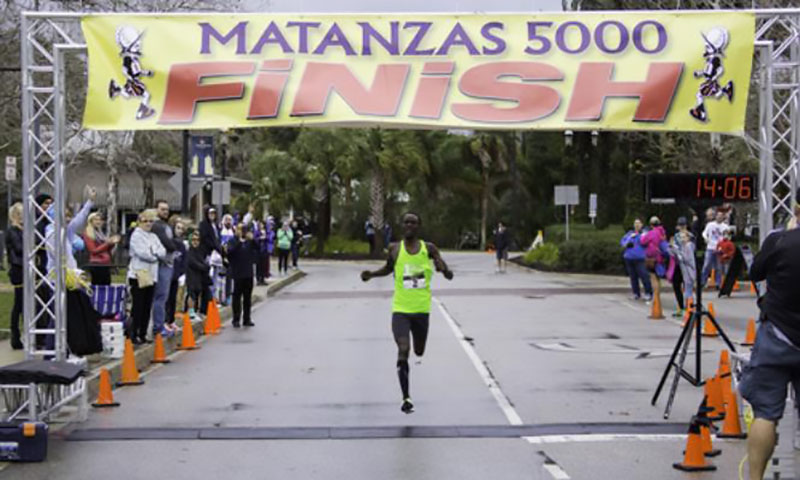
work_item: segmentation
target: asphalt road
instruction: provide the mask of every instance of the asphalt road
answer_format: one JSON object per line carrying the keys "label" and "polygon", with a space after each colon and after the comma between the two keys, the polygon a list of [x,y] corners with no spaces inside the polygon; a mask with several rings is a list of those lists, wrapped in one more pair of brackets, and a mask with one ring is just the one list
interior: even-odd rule
{"label": "asphalt road", "polygon": [[[309,276],[256,308],[254,329],[226,329],[220,336],[209,339],[200,350],[178,354],[172,363],[147,374],[145,385],[114,390],[120,408],[91,412],[88,422],[69,426],[51,439],[49,459],[44,464],[14,465],[0,472],[1,478],[26,479],[250,478],[315,479],[594,479],[687,478],[670,465],[681,460],[687,423],[701,401],[702,391],[681,381],[671,419],[662,419],[666,392],[655,408],[649,402],[680,331],[677,320],[647,320],[648,306],[628,299],[625,278],[541,273],[510,267],[507,274],[494,274],[492,257],[484,254],[446,254],[457,276],[452,282],[436,277],[428,349],[424,357],[411,362],[411,391],[417,410],[412,416],[401,413],[390,324],[391,278],[362,283],[357,273],[368,266],[354,263],[311,263],[304,266]],[[734,340],[743,340],[746,320],[757,312],[753,298],[743,293],[713,303],[723,326]],[[723,454],[713,460],[719,471],[691,476],[700,479],[735,479],[745,450],[743,441],[718,441]],[[707,339],[702,346],[704,375],[715,371],[722,343],[719,339]],[[662,294],[668,316],[672,307],[671,292]]]}

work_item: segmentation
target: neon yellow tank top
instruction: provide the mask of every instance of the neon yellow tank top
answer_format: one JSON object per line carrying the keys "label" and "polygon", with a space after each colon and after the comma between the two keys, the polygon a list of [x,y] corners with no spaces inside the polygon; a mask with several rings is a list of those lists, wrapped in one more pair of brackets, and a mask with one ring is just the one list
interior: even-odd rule
{"label": "neon yellow tank top", "polygon": [[425,242],[420,239],[420,251],[413,256],[406,251],[404,241],[400,242],[398,257],[394,266],[395,291],[394,291],[392,311],[398,313],[429,313],[431,305],[431,291],[430,284],[433,272],[433,268]]}

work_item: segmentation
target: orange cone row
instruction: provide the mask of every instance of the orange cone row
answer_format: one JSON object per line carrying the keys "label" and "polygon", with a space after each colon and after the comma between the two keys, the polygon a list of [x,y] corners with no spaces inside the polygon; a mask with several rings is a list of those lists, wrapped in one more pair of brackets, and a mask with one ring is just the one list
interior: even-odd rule
{"label": "orange cone row", "polygon": [[746,438],[746,434],[742,429],[736,392],[732,388],[732,378],[729,352],[725,350],[720,353],[720,361],[718,370],[715,375],[707,380],[705,384],[705,393],[697,414],[690,422],[688,435],[683,462],[673,464],[674,468],[684,471],[707,471],[716,470],[715,466],[708,462],[705,457],[712,457],[720,454],[719,450],[713,448],[711,436],[713,425],[712,420],[724,419],[722,428],[716,434],[716,438]]}
{"label": "orange cone row", "polygon": [[[116,386],[140,385],[144,384],[137,369],[132,340],[126,338],[121,370],[121,376]],[[106,368],[102,368],[100,372],[98,398],[91,406],[99,408],[108,407],[116,407],[121,404],[114,401],[110,371]],[[222,328],[219,311],[214,300],[210,300],[204,329],[206,335],[218,334]],[[188,313],[183,313],[183,327],[181,343],[177,350],[192,350],[201,348],[196,343],[192,326]],[[161,334],[155,334],[154,356],[150,363],[169,363]]]}

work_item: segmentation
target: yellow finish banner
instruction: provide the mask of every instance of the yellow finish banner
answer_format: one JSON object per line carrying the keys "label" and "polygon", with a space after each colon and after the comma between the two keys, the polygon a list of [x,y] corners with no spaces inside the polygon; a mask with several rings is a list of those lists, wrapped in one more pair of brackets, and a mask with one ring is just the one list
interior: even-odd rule
{"label": "yellow finish banner", "polygon": [[421,15],[403,14],[303,15],[186,14],[90,15],[81,21],[89,52],[89,85],[83,126],[97,130],[190,129],[318,125],[377,125],[409,128],[704,131],[739,134],[743,132],[753,56],[755,19],[753,13],[728,11],[669,12],[663,11],[633,11],[530,14]]}

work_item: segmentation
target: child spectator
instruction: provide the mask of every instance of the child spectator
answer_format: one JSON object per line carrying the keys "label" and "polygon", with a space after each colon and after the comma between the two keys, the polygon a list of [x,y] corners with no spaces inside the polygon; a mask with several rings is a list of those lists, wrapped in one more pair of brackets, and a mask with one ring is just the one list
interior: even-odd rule
{"label": "child spectator", "polygon": [[186,281],[187,297],[191,300],[190,305],[190,315],[194,316],[196,311],[203,311],[202,306],[207,305],[210,298],[210,287],[212,283],[210,275],[211,266],[206,262],[205,251],[201,245],[201,237],[200,233],[196,231],[191,236],[190,247],[186,255]]}

